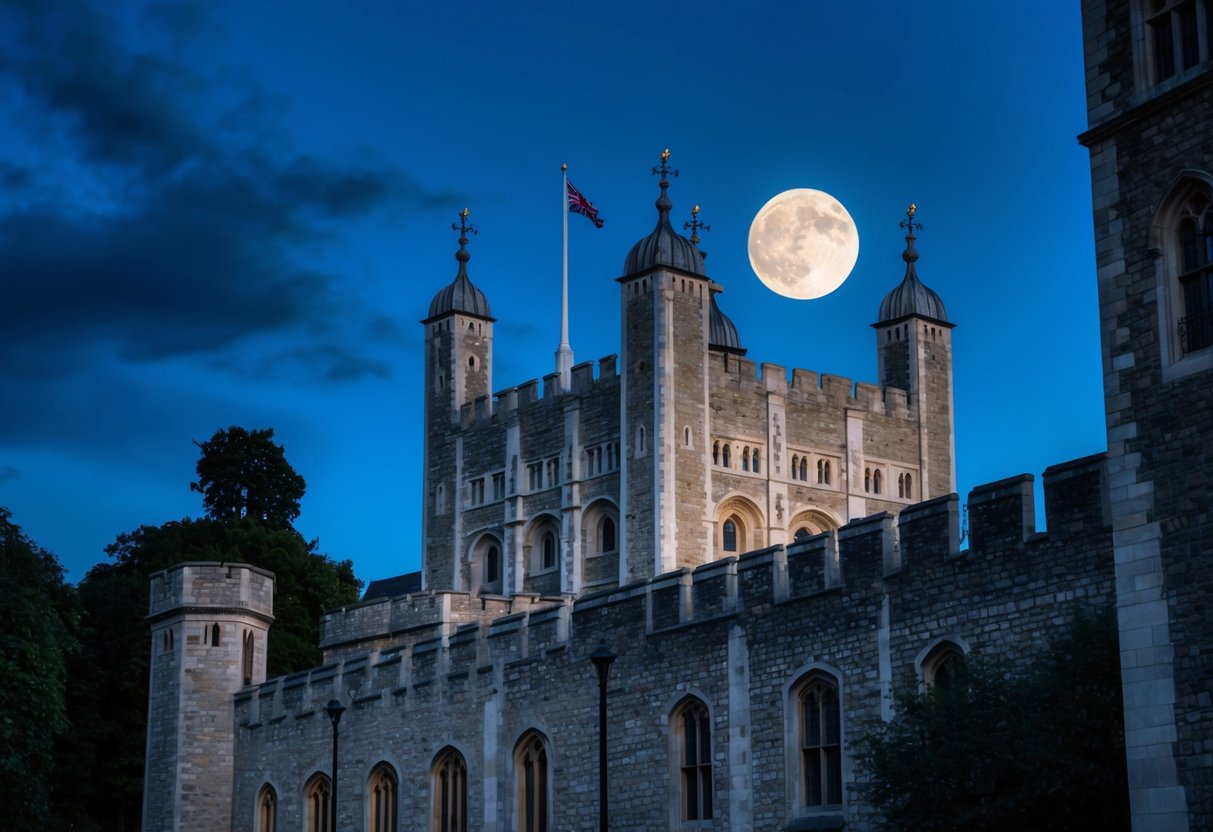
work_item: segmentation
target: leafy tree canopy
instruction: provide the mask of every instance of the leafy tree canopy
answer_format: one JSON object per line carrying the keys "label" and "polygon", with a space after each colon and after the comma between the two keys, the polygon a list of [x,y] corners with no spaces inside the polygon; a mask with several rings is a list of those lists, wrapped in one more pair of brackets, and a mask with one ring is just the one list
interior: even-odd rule
{"label": "leafy tree canopy", "polygon": [[858,764],[864,775],[860,790],[883,815],[883,828],[903,832],[951,832],[979,829],[987,832],[1125,830],[1129,829],[1117,633],[1112,611],[1095,614],[1078,611],[1068,632],[1053,641],[1027,674],[1014,674],[1005,663],[973,655],[954,668],[948,682],[922,692],[915,679],[907,678],[896,693],[897,713],[893,721],[868,724],[858,745]]}
{"label": "leafy tree canopy", "polygon": [[191,484],[191,489],[202,493],[204,507],[209,517],[224,521],[248,518],[273,528],[288,528],[300,514],[300,502],[306,490],[306,482],[286,460],[283,447],[273,442],[273,429],[248,430],[236,426],[217,431],[211,439],[197,444],[202,453],[196,467],[198,480]]}
{"label": "leafy tree canopy", "polygon": [[54,556],[31,542],[13,522],[9,510],[0,506],[0,805],[4,806],[5,826],[16,829],[45,828],[50,822],[49,811],[54,762],[53,741],[68,730],[65,699],[67,659],[77,650],[73,629],[76,619],[75,596],[63,579],[64,571]]}

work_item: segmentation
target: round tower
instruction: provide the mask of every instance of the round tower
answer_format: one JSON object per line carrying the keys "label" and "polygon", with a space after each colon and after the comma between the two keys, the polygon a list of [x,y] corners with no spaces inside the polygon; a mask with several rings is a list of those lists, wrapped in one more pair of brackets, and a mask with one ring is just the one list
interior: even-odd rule
{"label": "round tower", "polygon": [[468,223],[469,210],[464,208],[452,229],[458,232],[457,273],[453,281],[438,292],[431,302],[427,318],[421,322],[425,328],[424,418],[425,436],[423,468],[422,575],[424,589],[449,589],[455,587],[455,557],[461,529],[458,493],[461,438],[458,430],[464,406],[491,395],[493,322],[487,298],[469,279],[467,270],[469,233],[475,235],[478,231]]}
{"label": "round tower", "polygon": [[248,564],[183,563],[152,575],[148,621],[151,629],[148,718],[142,829],[146,832],[218,832],[232,828],[235,734],[233,695],[244,687],[265,681],[268,629],[273,620],[273,574]]}
{"label": "round tower", "polygon": [[914,232],[923,226],[915,220],[916,206],[912,203],[907,210],[907,218],[899,224],[907,230],[905,250],[901,256],[907,266],[902,282],[887,294],[881,304],[877,322],[871,325],[876,329],[879,379],[882,386],[898,388],[907,391],[912,418],[917,422],[919,438],[920,494],[924,500],[956,491],[954,438],[951,329],[956,325],[948,321],[944,305],[938,294],[922,283],[917,274],[916,263],[919,259]]}

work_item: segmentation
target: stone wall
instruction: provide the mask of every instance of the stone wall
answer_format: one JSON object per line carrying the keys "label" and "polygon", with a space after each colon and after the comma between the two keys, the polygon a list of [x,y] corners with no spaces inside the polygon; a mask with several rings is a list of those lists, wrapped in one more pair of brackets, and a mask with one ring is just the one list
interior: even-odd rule
{"label": "stone wall", "polygon": [[863,720],[888,713],[893,679],[913,672],[925,648],[941,638],[1026,663],[1079,607],[1107,604],[1113,593],[1110,531],[1106,525],[1103,457],[1091,457],[1044,473],[1051,531],[1036,534],[1030,476],[973,490],[970,551],[958,551],[958,501],[955,494],[909,507],[898,518],[882,513],[787,547],[772,547],[577,599],[542,602],[499,618],[458,623],[433,636],[342,659],[328,666],[245,690],[236,697],[238,766],[233,829],[252,829],[255,796],[266,781],[278,790],[280,829],[301,829],[301,788],[312,772],[327,771],[331,729],[320,710],[335,695],[352,707],[342,721],[341,808],[344,824],[364,824],[365,784],[374,765],[389,762],[400,777],[400,818],[424,818],[432,811],[431,765],[443,748],[455,747],[467,762],[469,829],[508,830],[516,813],[514,747],[528,731],[539,731],[547,743],[552,779],[552,829],[590,828],[597,812],[596,678],[587,656],[602,638],[618,653],[608,691],[612,823],[628,830],[668,830],[678,810],[677,771],[671,764],[671,714],[688,694],[703,701],[711,716],[714,816],[702,829],[775,829],[807,811],[800,796],[793,685],[816,668],[838,679],[842,702],[846,791],[840,811],[852,829],[870,829],[870,812],[852,792],[851,745]]}

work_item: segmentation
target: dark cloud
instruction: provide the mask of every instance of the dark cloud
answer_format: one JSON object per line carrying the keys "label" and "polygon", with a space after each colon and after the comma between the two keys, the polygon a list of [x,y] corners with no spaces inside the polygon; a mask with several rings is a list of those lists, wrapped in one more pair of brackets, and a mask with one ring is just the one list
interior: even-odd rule
{"label": "dark cloud", "polygon": [[20,477],[20,471],[16,468],[10,465],[0,465],[0,482],[2,482],[16,479]]}
{"label": "dark cloud", "polygon": [[[218,34],[202,3],[151,3],[138,18],[147,30],[139,44],[105,5],[77,1],[51,4],[0,1],[0,31],[0,86],[16,90],[25,131],[63,142],[69,154],[58,171],[77,169],[91,197],[0,203],[0,327],[7,334],[0,348],[0,373],[66,372],[104,353],[128,362],[202,355],[210,366],[244,374],[232,349],[252,339],[277,338],[282,342],[265,354],[311,356],[311,360],[261,361],[267,375],[277,367],[314,368],[314,378],[333,382],[387,374],[382,364],[360,354],[360,335],[342,343],[341,332],[383,328],[347,302],[341,275],[316,266],[338,234],[333,225],[385,208],[404,209],[458,202],[452,195],[426,192],[405,170],[376,160],[336,163],[292,151],[270,96],[238,69],[208,69],[187,45]],[[36,186],[37,167],[0,165],[0,181]],[[321,346],[311,343],[317,333],[326,335]]]}

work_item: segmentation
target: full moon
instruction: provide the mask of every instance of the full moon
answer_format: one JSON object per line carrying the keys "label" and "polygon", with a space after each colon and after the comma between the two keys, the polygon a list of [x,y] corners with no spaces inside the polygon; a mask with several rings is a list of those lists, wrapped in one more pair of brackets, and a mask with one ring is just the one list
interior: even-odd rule
{"label": "full moon", "polygon": [[795,299],[810,299],[825,296],[841,286],[853,269],[858,257],[859,239],[854,221],[842,204],[830,194],[814,189],[794,189],[780,193],[765,204],[752,222],[748,240],[748,253],[753,270],[767,287],[778,294]]}

